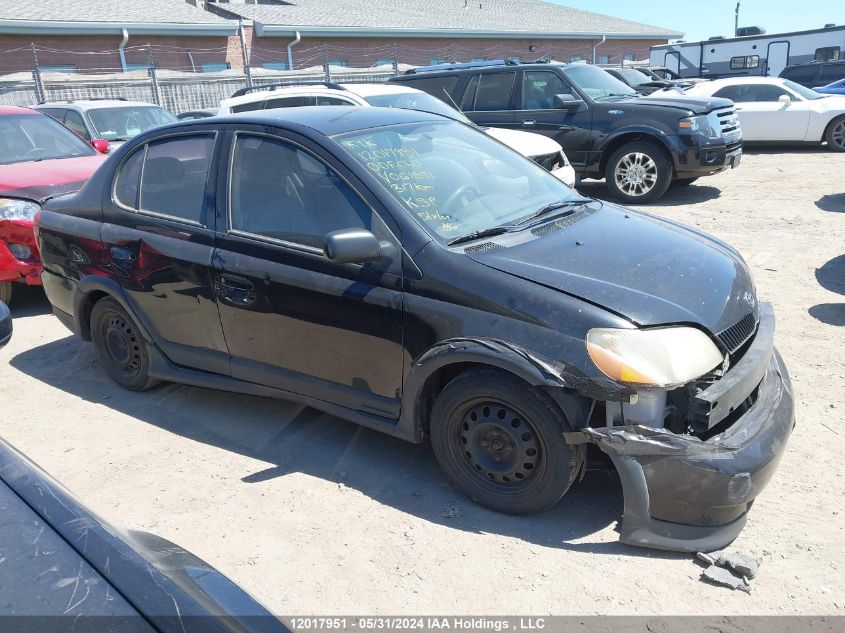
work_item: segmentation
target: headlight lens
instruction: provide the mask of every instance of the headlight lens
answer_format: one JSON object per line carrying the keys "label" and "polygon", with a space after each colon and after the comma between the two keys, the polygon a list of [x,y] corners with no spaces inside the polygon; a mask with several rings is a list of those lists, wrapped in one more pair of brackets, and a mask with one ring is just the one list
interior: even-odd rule
{"label": "headlight lens", "polygon": [[699,377],[720,366],[724,361],[723,355],[712,340],[702,331],[689,327],[668,327],[643,330],[600,328],[590,330],[587,335],[587,349],[592,361],[604,374],[617,381],[646,386],[663,388],[681,385]]}
{"label": "headlight lens", "polygon": [[0,220],[33,220],[37,211],[41,208],[38,204],[30,201],[15,199],[0,198]]}
{"label": "headlight lens", "polygon": [[702,115],[679,120],[679,133],[684,134],[700,134],[710,138],[714,138],[719,136],[719,131],[713,128],[710,119],[707,115]]}

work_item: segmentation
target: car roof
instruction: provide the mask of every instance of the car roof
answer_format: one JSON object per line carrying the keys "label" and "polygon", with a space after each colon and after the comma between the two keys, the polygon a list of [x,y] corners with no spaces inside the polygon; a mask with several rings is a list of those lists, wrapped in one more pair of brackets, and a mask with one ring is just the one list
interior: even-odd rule
{"label": "car roof", "polygon": [[20,107],[16,106],[0,106],[0,115],[19,115],[23,114],[40,115],[44,115],[29,108]]}
{"label": "car roof", "polygon": [[[216,117],[214,120],[221,124],[234,123],[292,127],[300,126],[310,128],[324,135],[329,136],[355,131],[400,124],[430,121],[434,122],[455,121],[451,119],[422,111],[393,108],[346,106],[307,106],[299,107],[253,111]],[[193,121],[185,121],[175,125],[209,125],[209,118]]]}
{"label": "car roof", "polygon": [[374,96],[393,94],[402,94],[422,92],[409,86],[405,86],[397,84],[384,84],[370,83],[368,84],[362,83],[341,84],[346,91],[351,92],[361,97]]}
{"label": "car roof", "polygon": [[258,90],[242,95],[221,100],[221,105],[226,107],[266,100],[278,96],[317,95],[344,95],[347,91],[316,84],[312,85],[305,84],[301,84],[274,88],[270,90]]}
{"label": "car roof", "polygon": [[77,106],[84,109],[91,108],[128,107],[141,106],[160,107],[153,103],[134,101],[130,101],[107,99],[101,100],[85,100],[49,102],[41,103],[33,107],[60,107]]}
{"label": "car roof", "polygon": [[720,78],[697,84],[688,90],[706,91],[709,88],[734,85],[757,84],[782,85],[788,80],[783,78],[777,77],[743,76],[733,77]]}

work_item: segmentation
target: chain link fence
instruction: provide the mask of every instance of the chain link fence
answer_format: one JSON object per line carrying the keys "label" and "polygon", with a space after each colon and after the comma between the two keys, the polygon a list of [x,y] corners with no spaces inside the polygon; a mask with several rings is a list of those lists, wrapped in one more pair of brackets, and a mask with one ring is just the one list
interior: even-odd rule
{"label": "chain link fence", "polygon": [[290,71],[275,71],[253,68],[249,74],[231,70],[208,73],[196,73],[151,69],[120,73],[89,75],[42,72],[37,68],[31,73],[18,73],[0,77],[0,105],[29,106],[45,102],[64,102],[82,100],[119,99],[155,103],[176,114],[186,111],[214,108],[240,88],[273,84],[288,85],[302,83],[331,81],[338,83],[382,83],[412,66],[394,64],[360,69],[336,66],[326,66]]}

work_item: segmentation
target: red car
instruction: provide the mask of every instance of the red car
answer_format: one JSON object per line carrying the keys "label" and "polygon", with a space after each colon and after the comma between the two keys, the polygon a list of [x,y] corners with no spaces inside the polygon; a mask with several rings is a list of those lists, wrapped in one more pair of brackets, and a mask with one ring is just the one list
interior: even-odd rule
{"label": "red car", "polygon": [[30,109],[15,107],[0,107],[0,300],[9,304],[14,282],[40,286],[41,263],[33,232],[33,219],[44,200],[54,196],[77,191],[106,158],[78,136],[48,116]]}

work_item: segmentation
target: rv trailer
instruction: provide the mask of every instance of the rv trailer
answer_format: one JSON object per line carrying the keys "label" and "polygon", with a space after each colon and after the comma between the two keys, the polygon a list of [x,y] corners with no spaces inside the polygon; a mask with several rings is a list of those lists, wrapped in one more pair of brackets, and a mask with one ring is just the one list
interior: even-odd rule
{"label": "rv trailer", "polygon": [[651,47],[650,64],[654,66],[664,66],[685,78],[701,77],[712,78],[746,75],[777,77],[786,66],[811,62],[845,59],[845,26],[829,26],[824,28],[776,34],[764,34],[727,38],[717,38],[696,42],[683,42]]}

